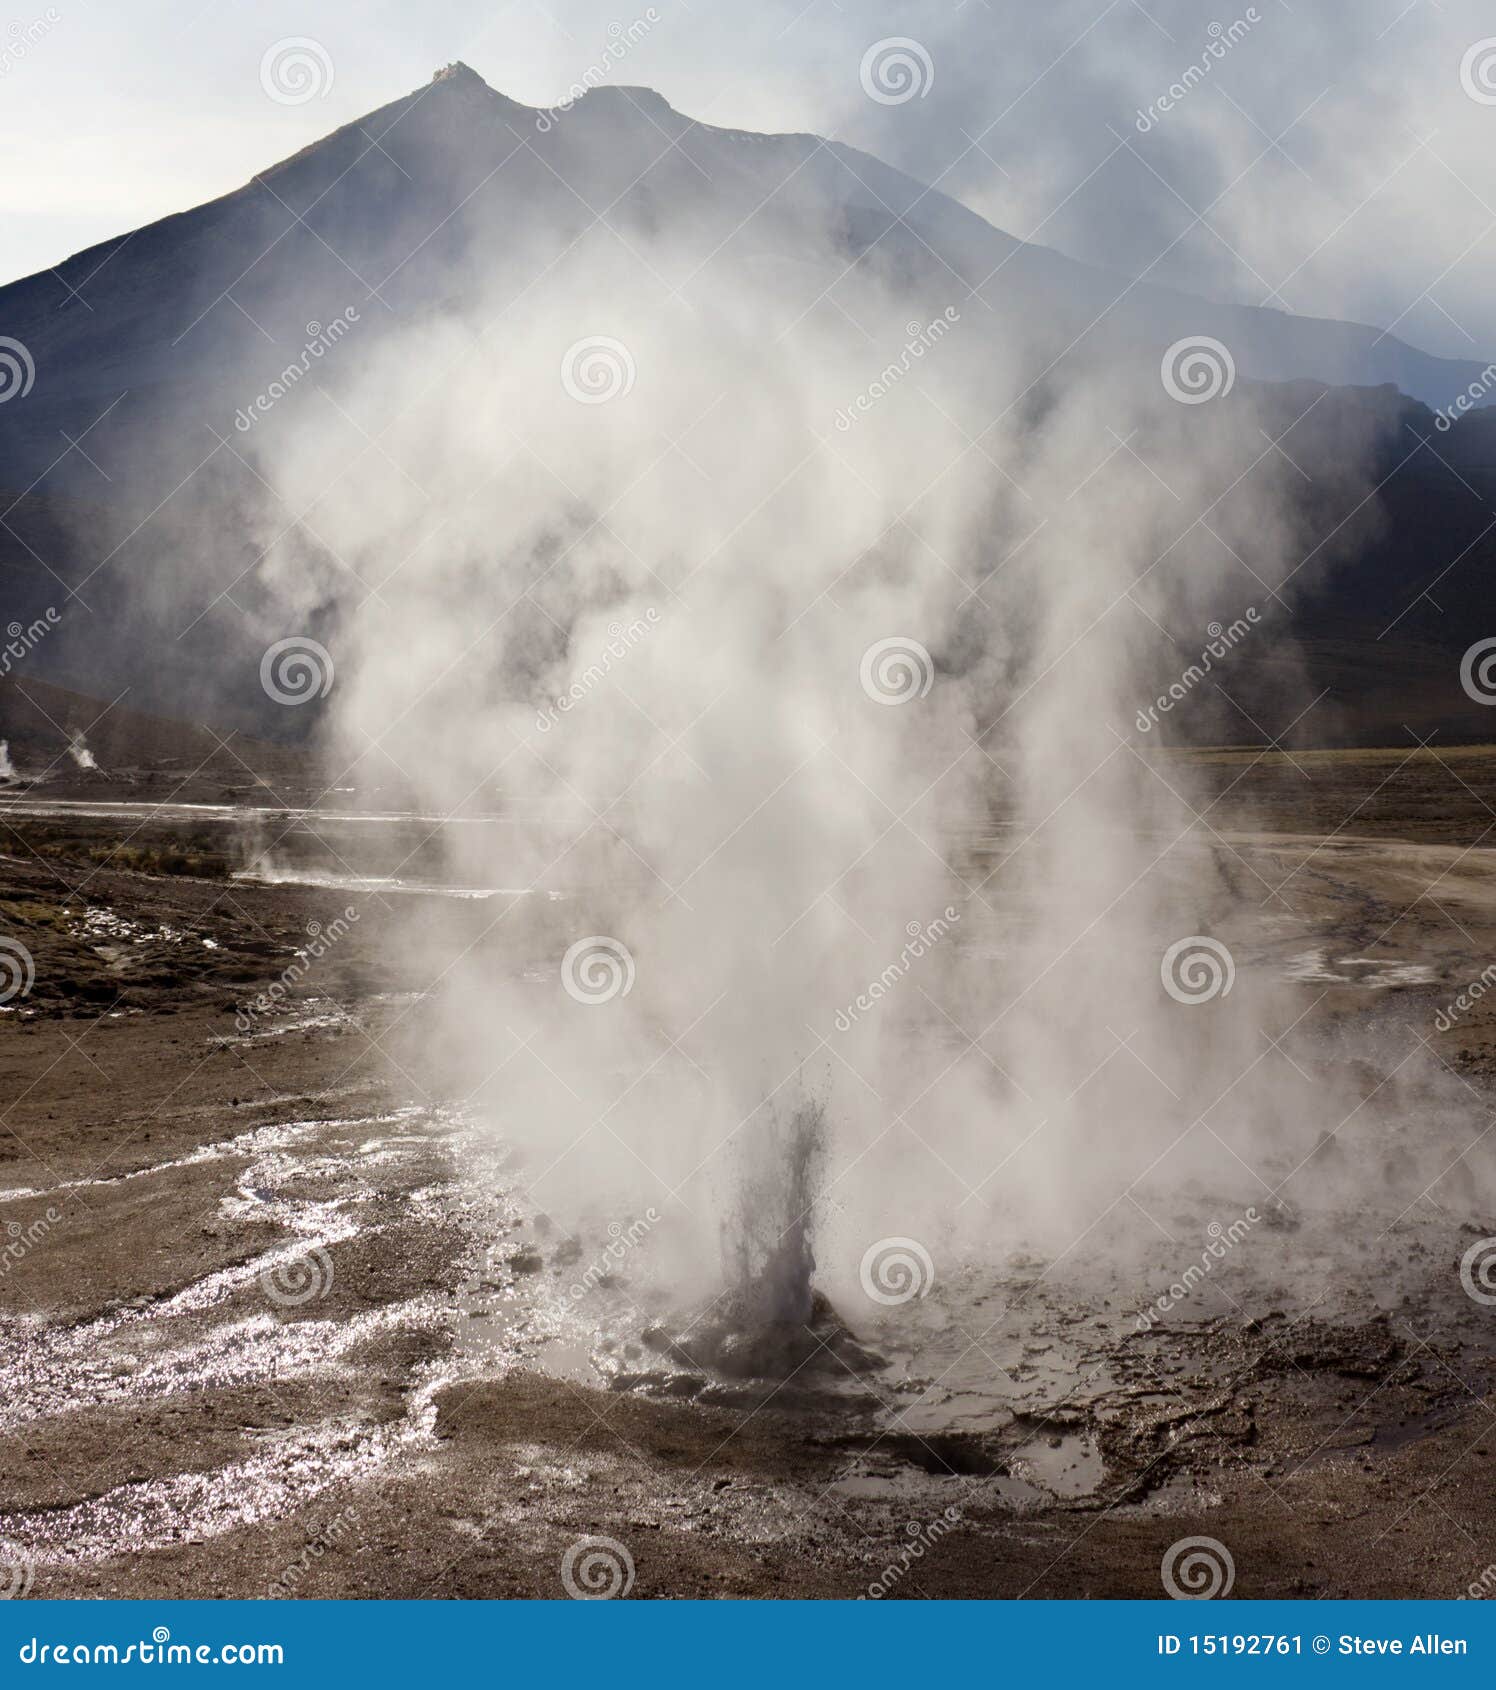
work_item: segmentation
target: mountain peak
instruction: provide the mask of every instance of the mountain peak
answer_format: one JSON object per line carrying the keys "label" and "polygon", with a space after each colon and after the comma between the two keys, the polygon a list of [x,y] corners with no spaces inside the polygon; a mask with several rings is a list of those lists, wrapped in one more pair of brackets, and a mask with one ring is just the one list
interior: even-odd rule
{"label": "mountain peak", "polygon": [[453,61],[435,71],[431,79],[433,84],[449,82],[458,85],[488,91],[488,86],[481,76],[462,61]]}
{"label": "mountain peak", "polygon": [[680,116],[660,92],[644,85],[600,83],[588,89],[582,97],[597,101],[599,96],[611,97],[616,100]]}

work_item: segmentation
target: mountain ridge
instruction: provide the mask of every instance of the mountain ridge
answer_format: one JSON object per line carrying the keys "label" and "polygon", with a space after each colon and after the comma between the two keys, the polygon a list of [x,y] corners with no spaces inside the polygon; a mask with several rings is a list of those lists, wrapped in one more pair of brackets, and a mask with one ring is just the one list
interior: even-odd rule
{"label": "mountain ridge", "polygon": [[[409,335],[394,363],[447,315],[476,344],[543,276],[548,287],[571,266],[556,355],[577,335],[625,328],[609,319],[628,282],[649,282],[643,251],[693,309],[721,307],[723,289],[747,290],[763,332],[878,298],[867,375],[892,354],[907,325],[961,302],[964,373],[974,378],[983,423],[1024,403],[1042,414],[1050,369],[1090,377],[1097,352],[1126,352],[1126,370],[1159,398],[1159,353],[1183,335],[1214,335],[1233,351],[1241,380],[1227,404],[1261,404],[1297,459],[1333,473],[1367,441],[1377,505],[1325,508],[1324,530],[1356,541],[1352,565],[1298,584],[1295,633],[1317,648],[1305,673],[1346,705],[1342,738],[1386,737],[1410,719],[1464,738],[1490,729],[1459,683],[1459,653],[1489,597],[1496,491],[1496,412],[1473,414],[1442,433],[1427,403],[1449,403],[1482,370],[1432,358],[1364,326],[1208,301],[1099,270],[996,230],[976,213],[858,150],[812,135],[759,135],[701,124],[625,85],[597,88],[551,113],[517,103],[460,66],[287,156],[225,194],[74,255],[56,269],[0,289],[0,334],[23,342],[36,364],[32,390],[0,406],[0,560],[12,616],[64,605],[68,622],[27,662],[57,678],[131,686],[143,707],[268,732],[253,643],[274,617],[256,595],[262,558],[244,514],[265,491],[238,452],[241,419],[325,323],[356,305],[358,335],[253,427],[257,444],[306,416],[352,433],[339,389],[382,361],[381,335]],[[153,654],[171,581],[190,584],[194,604],[172,622],[173,664],[164,678]],[[319,545],[293,522],[286,532],[307,583],[317,578]],[[308,587],[309,615],[335,622],[340,604]],[[1270,704],[1286,695],[1282,674],[1266,672],[1259,691]],[[193,508],[174,494],[211,461]],[[753,381],[751,345],[725,379]],[[846,275],[878,286],[835,293]],[[1232,691],[1259,721],[1254,691]],[[1382,635],[1399,628],[1397,663]]]}
{"label": "mountain ridge", "polygon": [[[0,328],[53,366],[52,391],[81,390],[79,362],[94,376],[116,365],[125,384],[149,379],[149,349],[111,359],[96,348],[134,322],[176,345],[241,284],[252,297],[234,302],[253,319],[257,271],[284,266],[286,242],[308,228],[374,299],[435,240],[446,257],[448,223],[481,234],[484,196],[512,165],[517,179],[506,214],[528,228],[550,213],[563,229],[577,202],[604,216],[638,210],[670,220],[665,187],[676,196],[678,223],[701,211],[702,178],[722,179],[720,224],[736,250],[751,244],[761,202],[776,199],[790,218],[846,230],[852,260],[881,259],[972,290],[1000,310],[1048,314],[1059,326],[1058,343],[1100,334],[1161,350],[1181,333],[1212,334],[1230,347],[1244,376],[1265,380],[1318,379],[1333,385],[1395,385],[1435,408],[1479,379],[1487,365],[1430,355],[1371,325],[1205,298],[1085,262],[999,229],[960,202],[847,144],[812,134],[764,134],[706,124],[678,112],[655,90],[602,83],[563,108],[533,108],[511,99],[459,60],[422,86],[328,133],[216,197],[92,246],[0,289]],[[126,324],[65,326],[101,312],[122,310]],[[357,195],[388,212],[382,241],[369,238],[376,215]],[[164,322],[169,301],[180,320]]]}

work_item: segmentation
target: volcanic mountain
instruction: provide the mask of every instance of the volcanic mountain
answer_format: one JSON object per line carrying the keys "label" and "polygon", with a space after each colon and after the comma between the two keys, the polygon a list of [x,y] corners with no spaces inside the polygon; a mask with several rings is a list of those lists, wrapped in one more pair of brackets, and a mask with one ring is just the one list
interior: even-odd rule
{"label": "volcanic mountain", "polygon": [[[0,562],[11,612],[25,622],[52,603],[86,611],[34,656],[38,674],[144,687],[140,705],[238,720],[255,713],[254,686],[237,704],[223,697],[213,658],[174,642],[170,679],[146,648],[152,565],[177,488],[233,441],[237,418],[330,328],[356,317],[361,360],[388,334],[474,301],[494,317],[565,273],[586,273],[605,289],[610,276],[647,268],[664,292],[707,305],[725,281],[759,287],[787,315],[829,308],[845,277],[875,277],[920,320],[956,305],[970,332],[1023,345],[1025,379],[1104,353],[1152,361],[1180,337],[1212,336],[1230,348],[1243,383],[1310,382],[1363,391],[1335,404],[1373,413],[1386,450],[1393,523],[1367,539],[1378,550],[1353,591],[1321,595],[1306,627],[1310,637],[1358,648],[1399,615],[1408,648],[1432,641],[1430,673],[1443,677],[1462,591],[1483,602],[1490,549],[1492,432],[1479,417],[1440,435],[1429,412],[1480,379],[1483,366],[1435,358],[1369,327],[1205,300],[1110,273],[1006,234],[951,198],[850,147],[809,134],[758,134],[696,123],[647,88],[598,86],[561,111],[540,112],[511,100],[459,63],[422,88],[338,130],[218,199],[104,243],[0,290],[0,335],[23,348],[25,368],[0,411]],[[1422,715],[1450,723],[1466,708],[1456,688]],[[223,553],[224,533],[202,533],[201,552]]]}
{"label": "volcanic mountain", "polygon": [[268,336],[300,344],[308,299],[322,299],[324,321],[349,300],[380,315],[414,312],[472,290],[477,264],[489,299],[520,290],[585,242],[621,254],[633,232],[690,231],[678,284],[708,296],[716,275],[758,265],[802,270],[807,307],[835,275],[835,263],[868,266],[962,304],[974,290],[1002,323],[1017,320],[1046,342],[1080,352],[1093,337],[1130,342],[1156,354],[1181,335],[1210,335],[1230,346],[1243,377],[1270,381],[1310,378],[1332,385],[1392,385],[1437,407],[1479,377],[1481,366],[1432,357],[1369,327],[1208,301],[1097,269],[1006,234],[949,197],[850,147],[812,135],[763,135],[695,123],[647,88],[596,86],[563,111],[540,113],[498,93],[466,66],[454,64],[423,88],[347,125],[221,198],[79,253],[51,269],[0,289],[0,331],[27,347],[37,371],[32,402],[3,414],[6,479],[13,485],[32,460],[27,441],[46,440],[44,465],[61,428],[75,433],[116,396],[211,382],[244,363],[264,366]]}

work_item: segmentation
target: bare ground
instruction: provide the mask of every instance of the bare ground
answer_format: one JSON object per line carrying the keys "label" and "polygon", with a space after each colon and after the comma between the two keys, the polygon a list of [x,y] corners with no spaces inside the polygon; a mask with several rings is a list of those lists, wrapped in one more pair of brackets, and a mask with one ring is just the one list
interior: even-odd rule
{"label": "bare ground", "polygon": [[[877,1580],[899,1597],[1157,1596],[1162,1558],[1182,1537],[1209,1536],[1230,1546],[1237,1596],[1457,1596],[1482,1577],[1496,1541],[1496,1420],[1488,1405],[1495,1348],[1480,1311],[1402,1307],[1346,1324],[1262,1308],[1113,1342],[1108,1391],[975,1433],[911,1434],[870,1402],[831,1413],[779,1401],[674,1401],[550,1371],[532,1357],[495,1369],[464,1346],[473,1275],[495,1271],[506,1286],[565,1262],[559,1245],[471,1181],[472,1147],[441,1097],[415,979],[402,979],[375,899],[290,1005],[243,1037],[234,1012],[281,971],[313,923],[334,922],[345,895],[225,881],[211,837],[186,873],[121,853],[119,826],[10,819],[0,868],[0,930],[24,943],[36,962],[33,992],[0,1021],[0,1218],[13,1245],[0,1286],[5,1388],[0,1423],[0,1534],[35,1595],[563,1596],[562,1559],[580,1537],[607,1536],[628,1548],[636,1596],[859,1596]],[[1244,876],[1320,918],[1328,933],[1319,1014],[1326,1026],[1366,1013],[1365,980],[1342,965],[1349,954],[1424,959],[1432,977],[1399,992],[1484,1120],[1496,1071],[1496,993],[1438,1034],[1433,1012],[1496,955],[1496,855],[1484,840],[1496,816],[1496,753],[1197,757],[1223,797],[1208,816]],[[304,1302],[268,1296],[265,1282],[292,1248],[321,1250],[333,1270]],[[1031,1338],[1070,1345],[1090,1313],[1058,1294],[1034,1299]],[[1451,1279],[1467,1234],[1451,1226],[1425,1266]],[[477,1260],[493,1238],[514,1243],[497,1270]]]}

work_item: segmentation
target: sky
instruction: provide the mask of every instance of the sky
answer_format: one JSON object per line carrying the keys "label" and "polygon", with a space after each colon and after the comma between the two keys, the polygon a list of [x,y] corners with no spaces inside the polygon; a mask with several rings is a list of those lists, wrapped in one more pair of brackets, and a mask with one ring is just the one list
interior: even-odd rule
{"label": "sky", "polygon": [[[589,75],[655,87],[681,112],[725,127],[818,132],[863,148],[962,200],[1006,230],[1118,271],[1215,297],[1373,323],[1448,357],[1496,357],[1496,298],[1488,284],[1496,248],[1496,13],[1476,0],[1224,0],[1215,11],[1188,0],[1061,0],[1044,8],[1005,0],[653,0],[509,0],[505,3],[304,0],[247,5],[198,0],[17,0],[0,29],[0,280],[28,275],[94,243],[238,187],[258,170],[426,81],[438,66],[459,58],[512,98],[548,106]],[[870,96],[863,67],[879,42],[903,40],[919,91],[906,98]],[[276,98],[266,89],[287,42],[303,42],[315,79],[307,98]],[[634,42],[619,59],[607,50],[622,34]]]}

